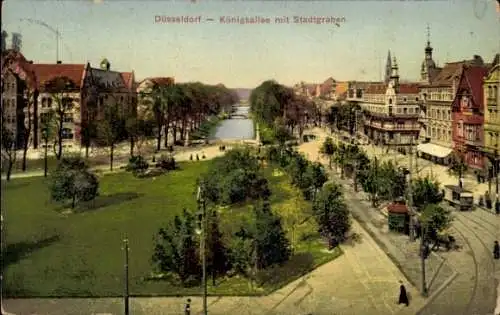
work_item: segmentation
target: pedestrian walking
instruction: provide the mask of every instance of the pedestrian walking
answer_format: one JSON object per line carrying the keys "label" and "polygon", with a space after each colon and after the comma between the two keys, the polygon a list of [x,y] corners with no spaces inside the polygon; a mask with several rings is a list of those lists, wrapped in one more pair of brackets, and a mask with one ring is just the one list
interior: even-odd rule
{"label": "pedestrian walking", "polygon": [[190,306],[191,300],[189,297],[187,300],[187,302],[185,306],[185,315],[190,315],[190,310],[191,310]]}
{"label": "pedestrian walking", "polygon": [[494,259],[499,260],[500,258],[500,246],[498,241],[495,241],[494,243],[494,247],[493,251]]}
{"label": "pedestrian walking", "polygon": [[409,301],[406,289],[402,282],[403,281],[400,281],[401,285],[400,286],[400,292],[399,297],[398,304],[404,304],[407,306],[409,306]]}

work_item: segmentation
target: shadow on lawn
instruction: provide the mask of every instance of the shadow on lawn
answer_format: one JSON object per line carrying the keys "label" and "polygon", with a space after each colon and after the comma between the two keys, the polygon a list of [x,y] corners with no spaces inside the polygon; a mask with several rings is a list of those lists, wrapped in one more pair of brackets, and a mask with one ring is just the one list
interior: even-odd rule
{"label": "shadow on lawn", "polygon": [[259,271],[258,276],[257,275],[259,284],[276,289],[287,283],[292,281],[309,272],[314,268],[314,258],[312,254],[307,252],[301,252],[291,256],[290,260],[285,263],[281,266],[275,266]]}
{"label": "shadow on lawn", "polygon": [[94,200],[89,202],[83,203],[77,207],[76,212],[85,212],[92,211],[109,206],[129,201],[140,197],[144,195],[136,192],[119,192],[121,193],[110,194],[112,195],[99,196]]}
{"label": "shadow on lawn", "polygon": [[38,240],[34,242],[20,242],[12,244],[8,244],[4,252],[3,259],[3,269],[7,268],[11,264],[13,264],[17,262],[30,254],[35,251],[51,245],[59,241],[61,239],[57,234],[43,239]]}

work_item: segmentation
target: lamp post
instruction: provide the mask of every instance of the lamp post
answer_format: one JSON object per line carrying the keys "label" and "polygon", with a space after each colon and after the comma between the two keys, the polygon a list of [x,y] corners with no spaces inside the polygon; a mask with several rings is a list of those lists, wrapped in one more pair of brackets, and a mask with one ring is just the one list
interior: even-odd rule
{"label": "lamp post", "polygon": [[200,236],[200,247],[202,258],[202,272],[203,294],[203,314],[206,315],[208,314],[207,303],[207,287],[206,264],[206,236],[207,228],[206,205],[202,185],[199,185],[197,194],[198,212],[198,227],[195,232]]}
{"label": "lamp post", "polygon": [[424,223],[425,224],[421,224],[421,242],[420,246],[421,252],[421,272],[422,288],[421,293],[423,297],[427,297],[428,295],[428,290],[426,282],[426,272],[425,261],[429,252],[428,243],[427,245],[426,236],[427,229],[426,228],[426,224]]}
{"label": "lamp post", "polygon": [[129,249],[128,240],[126,237],[123,241],[124,259],[124,313],[125,315],[129,315]]}

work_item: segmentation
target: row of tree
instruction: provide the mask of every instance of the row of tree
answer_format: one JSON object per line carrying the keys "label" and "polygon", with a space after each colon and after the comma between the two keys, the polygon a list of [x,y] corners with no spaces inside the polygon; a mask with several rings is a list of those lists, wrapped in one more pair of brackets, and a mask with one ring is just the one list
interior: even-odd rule
{"label": "row of tree", "polygon": [[168,146],[169,140],[168,135],[172,133],[174,143],[176,143],[179,135],[179,140],[184,140],[188,132],[199,128],[208,117],[222,113],[230,113],[232,109],[232,105],[236,104],[239,100],[237,93],[233,90],[228,89],[223,85],[207,85],[197,82],[193,83],[169,84],[154,84],[149,91],[144,92],[142,95],[143,103],[139,110],[140,116],[154,122],[156,131],[157,144],[157,150],[161,150],[162,134],[164,135],[164,147]]}

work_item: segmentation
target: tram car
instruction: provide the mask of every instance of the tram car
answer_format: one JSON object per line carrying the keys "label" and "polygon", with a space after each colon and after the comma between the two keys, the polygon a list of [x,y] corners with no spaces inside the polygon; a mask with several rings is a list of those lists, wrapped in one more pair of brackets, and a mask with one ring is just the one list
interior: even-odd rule
{"label": "tram car", "polygon": [[444,200],[450,205],[454,207],[460,211],[465,211],[472,210],[474,206],[473,197],[473,193],[470,191],[464,189],[459,186],[455,185],[446,185],[444,191]]}

